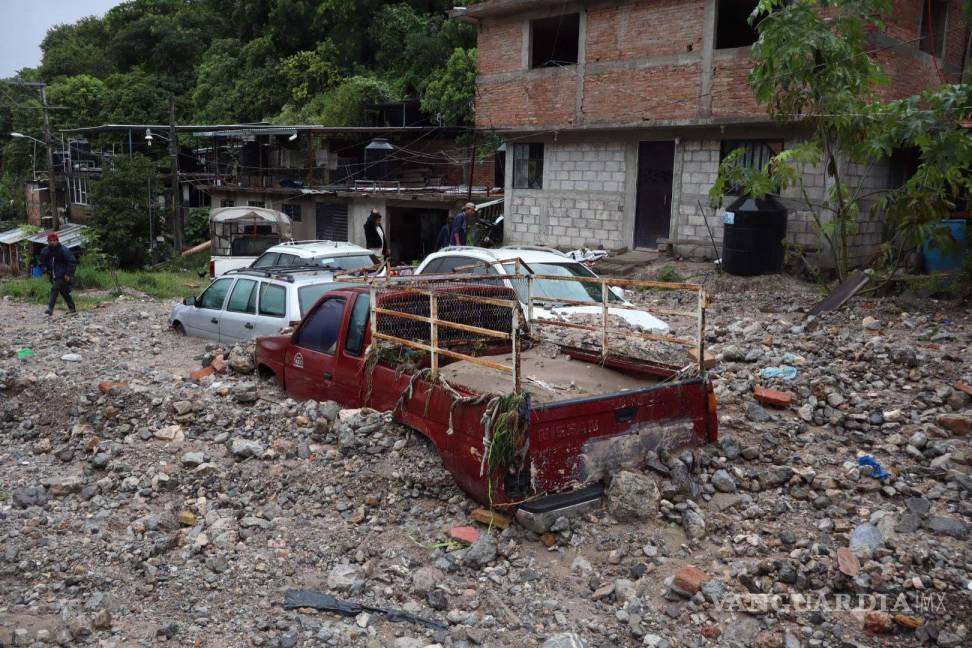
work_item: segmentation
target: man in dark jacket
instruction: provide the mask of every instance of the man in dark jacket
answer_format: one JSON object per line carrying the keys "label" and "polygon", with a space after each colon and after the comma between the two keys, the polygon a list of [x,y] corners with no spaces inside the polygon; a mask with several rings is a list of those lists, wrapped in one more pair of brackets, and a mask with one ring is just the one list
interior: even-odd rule
{"label": "man in dark jacket", "polygon": [[388,244],[381,223],[382,218],[381,214],[377,209],[373,209],[364,225],[364,229],[366,241],[366,247],[370,249],[374,255],[383,258],[387,256]]}
{"label": "man in dark jacket", "polygon": [[41,251],[40,264],[52,283],[48,307],[45,315],[52,315],[59,294],[62,295],[71,315],[76,314],[76,307],[71,295],[71,286],[77,265],[77,260],[69,249],[61,245],[57,233],[52,232],[47,235],[48,246]]}

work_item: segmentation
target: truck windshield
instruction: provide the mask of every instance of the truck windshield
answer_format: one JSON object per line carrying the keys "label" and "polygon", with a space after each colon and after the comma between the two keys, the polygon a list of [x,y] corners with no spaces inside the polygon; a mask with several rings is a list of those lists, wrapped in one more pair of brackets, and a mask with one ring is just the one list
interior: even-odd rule
{"label": "truck windshield", "polygon": [[231,256],[250,256],[255,257],[260,255],[269,248],[277,244],[280,240],[275,236],[269,236],[265,237],[257,236],[247,236],[233,239],[231,243]]}
{"label": "truck windshield", "polygon": [[[601,304],[602,298],[601,288],[599,284],[572,281],[550,280],[538,279],[533,282],[533,294],[535,298],[575,300]],[[579,263],[533,263],[529,265],[535,274],[569,277],[596,277],[594,273]],[[527,301],[527,289],[524,281],[513,281],[514,287],[523,303]],[[503,264],[505,271],[509,274],[515,273],[515,264]],[[608,298],[610,302],[621,302],[620,297],[609,291]]]}
{"label": "truck windshield", "polygon": [[328,256],[314,257],[310,262],[314,265],[335,269],[351,271],[379,264],[379,260],[375,256],[367,254],[359,254],[361,255],[337,256]]}

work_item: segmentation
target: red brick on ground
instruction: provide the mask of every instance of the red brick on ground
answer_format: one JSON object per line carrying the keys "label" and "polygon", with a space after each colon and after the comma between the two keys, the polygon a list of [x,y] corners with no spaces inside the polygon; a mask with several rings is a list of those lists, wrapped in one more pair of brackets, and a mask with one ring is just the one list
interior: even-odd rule
{"label": "red brick on ground", "polygon": [[99,383],[98,388],[101,393],[106,394],[110,392],[114,389],[122,389],[127,387],[129,383],[122,381],[106,381]]}
{"label": "red brick on ground", "polygon": [[211,364],[210,366],[197,369],[191,372],[190,377],[195,380],[200,380],[214,373],[214,369]]}
{"label": "red brick on ground", "polygon": [[[717,363],[716,357],[708,352],[704,352],[704,361],[703,365],[706,370],[711,369],[715,367]],[[694,363],[698,363],[698,352],[697,348],[690,348],[688,351],[689,358]]]}
{"label": "red brick on ground", "polygon": [[944,414],[939,416],[937,420],[939,425],[947,429],[956,435],[964,436],[972,433],[972,418],[966,416],[951,414]]}
{"label": "red brick on ground", "polygon": [[789,407],[792,401],[792,395],[789,393],[771,389],[760,386],[757,386],[754,391],[754,396],[757,401],[766,405],[783,408]]}
{"label": "red brick on ground", "polygon": [[962,383],[955,383],[953,386],[954,389],[965,393],[972,397],[972,386]]}
{"label": "red brick on ground", "polygon": [[893,624],[893,620],[889,613],[873,610],[866,613],[864,621],[864,631],[874,634],[885,634],[891,631]]}
{"label": "red brick on ground", "polygon": [[706,574],[698,568],[692,565],[686,565],[677,572],[674,578],[673,586],[677,589],[688,593],[693,594],[699,591],[703,582],[707,580]]}
{"label": "red brick on ground", "polygon": [[470,544],[474,544],[481,534],[477,529],[469,526],[461,526],[459,527],[454,527],[449,530],[449,535],[451,539]]}

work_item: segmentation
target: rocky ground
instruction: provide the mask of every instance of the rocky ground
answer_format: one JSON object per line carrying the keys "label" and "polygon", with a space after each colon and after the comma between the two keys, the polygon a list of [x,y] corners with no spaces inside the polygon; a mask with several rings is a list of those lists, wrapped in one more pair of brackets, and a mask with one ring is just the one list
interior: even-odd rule
{"label": "rocky ground", "polygon": [[[813,320],[803,314],[819,297],[811,287],[777,277],[742,280],[712,276],[706,345],[720,361],[711,373],[720,404],[720,443],[657,460],[655,468],[616,475],[605,509],[558,522],[542,537],[515,525],[501,531],[471,521],[476,505],[459,491],[424,438],[387,422],[383,413],[343,411],[332,403],[298,403],[248,372],[246,354],[228,355],[229,372],[190,378],[191,373],[223,350],[165,331],[167,303],[127,298],[65,319],[44,320],[40,307],[0,301],[0,645],[375,646],[739,646],[970,645],[971,598],[972,396],[953,385],[972,384],[972,312],[967,304],[857,298],[840,312]],[[432,627],[355,609],[347,616],[283,606],[288,589],[314,590],[376,608],[396,608],[434,622]],[[448,539],[449,528],[477,526],[481,538],[470,548]],[[787,392],[773,397],[783,408],[755,401],[756,386]],[[766,367],[793,378],[759,376]]]}

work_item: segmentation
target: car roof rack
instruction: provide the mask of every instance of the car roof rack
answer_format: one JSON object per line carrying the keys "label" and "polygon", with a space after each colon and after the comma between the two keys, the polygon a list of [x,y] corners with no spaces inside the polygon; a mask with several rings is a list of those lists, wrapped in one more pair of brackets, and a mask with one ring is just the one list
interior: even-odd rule
{"label": "car roof rack", "polygon": [[310,240],[291,240],[283,242],[277,245],[290,246],[312,244],[331,245],[335,247],[347,245],[356,245],[348,241],[318,240],[312,239]]}
{"label": "car roof rack", "polygon": [[559,256],[567,256],[562,252],[554,248],[544,246],[530,245],[506,245],[508,246],[503,246],[499,249],[514,250],[516,249],[543,252],[547,252],[555,254]]}
{"label": "car roof rack", "polygon": [[321,266],[307,265],[299,265],[295,266],[268,266],[265,268],[245,268],[229,270],[223,275],[234,274],[242,274],[286,281],[292,283],[294,282],[293,274],[303,272],[334,272]]}

